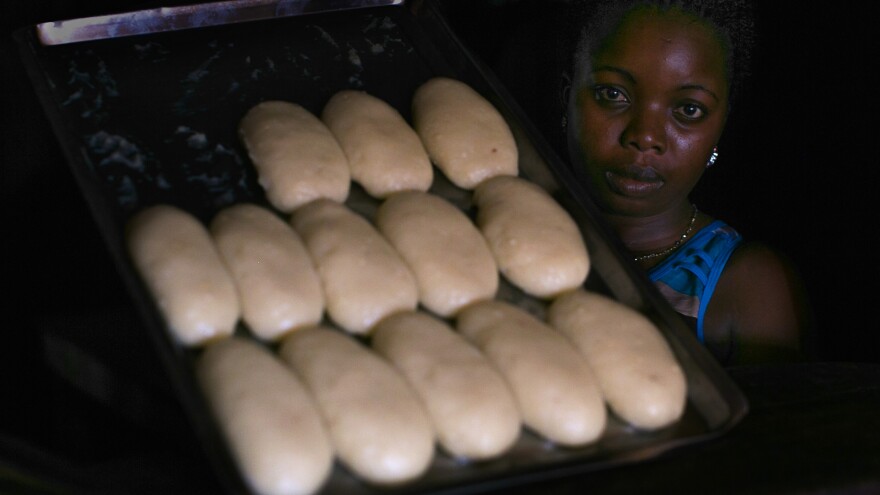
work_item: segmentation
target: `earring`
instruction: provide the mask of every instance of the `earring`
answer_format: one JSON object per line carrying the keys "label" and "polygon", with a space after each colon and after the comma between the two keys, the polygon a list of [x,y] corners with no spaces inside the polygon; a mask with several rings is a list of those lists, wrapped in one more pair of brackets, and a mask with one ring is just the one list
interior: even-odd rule
{"label": "earring", "polygon": [[706,167],[707,168],[709,168],[713,166],[716,162],[719,156],[719,154],[717,146],[714,146],[711,154],[707,162]]}

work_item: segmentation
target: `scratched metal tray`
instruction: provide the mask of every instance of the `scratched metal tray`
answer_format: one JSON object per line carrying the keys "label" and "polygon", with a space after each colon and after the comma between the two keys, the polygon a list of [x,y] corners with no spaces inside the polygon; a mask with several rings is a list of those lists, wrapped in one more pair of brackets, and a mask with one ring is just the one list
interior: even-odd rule
{"label": "scratched metal tray", "polygon": [[[236,0],[181,9],[162,9],[29,27],[14,33],[24,62],[75,177],[197,435],[223,486],[231,493],[248,492],[191,371],[196,352],[174,342],[125,251],[122,232],[128,218],[143,207],[160,202],[177,204],[206,222],[222,207],[247,200],[270,207],[237,135],[237,123],[248,109],[263,99],[281,99],[296,102],[317,114],[336,91],[347,88],[363,89],[387,101],[409,120],[411,95],[429,77],[441,75],[462,79],[494,103],[510,124],[519,146],[521,175],[545,187],[570,212],[583,231],[594,266],[585,286],[608,294],[648,315],[666,336],[688,377],[689,395],[684,417],[672,427],[652,433],[636,432],[612,417],[602,441],[580,449],[557,448],[526,432],[510,452],[497,460],[465,466],[439,453],[424,478],[392,491],[365,486],[337,466],[322,493],[472,493],[640,461],[724,434],[747,413],[747,400],[640,272],[622,256],[620,246],[599,220],[595,209],[563,162],[555,155],[494,76],[459,42],[432,1],[392,2]],[[432,190],[470,212],[470,194],[453,186],[437,172]],[[545,307],[503,282],[498,295],[540,315]],[[377,204],[356,186],[347,204],[369,218]]]}

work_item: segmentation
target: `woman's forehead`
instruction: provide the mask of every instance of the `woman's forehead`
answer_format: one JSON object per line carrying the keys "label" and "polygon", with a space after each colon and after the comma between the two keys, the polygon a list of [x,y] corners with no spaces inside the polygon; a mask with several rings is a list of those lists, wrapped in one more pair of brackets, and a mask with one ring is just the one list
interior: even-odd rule
{"label": "woman's forehead", "polygon": [[613,50],[623,45],[640,44],[638,45],[653,44],[658,45],[678,43],[691,43],[698,47],[704,47],[705,51],[724,59],[723,46],[712,25],[705,21],[692,15],[677,9],[661,10],[654,8],[640,8],[632,11],[623,17],[617,26],[600,46],[600,51]]}
{"label": "woman's forehead", "polygon": [[617,28],[601,45],[594,58],[594,69],[609,63],[610,65],[625,64],[622,68],[630,71],[637,71],[642,68],[652,67],[660,63],[669,70],[677,71],[683,78],[693,74],[705,77],[717,76],[726,79],[726,63],[723,45],[710,25],[688,14],[675,10],[659,11],[655,9],[640,9],[625,16]]}

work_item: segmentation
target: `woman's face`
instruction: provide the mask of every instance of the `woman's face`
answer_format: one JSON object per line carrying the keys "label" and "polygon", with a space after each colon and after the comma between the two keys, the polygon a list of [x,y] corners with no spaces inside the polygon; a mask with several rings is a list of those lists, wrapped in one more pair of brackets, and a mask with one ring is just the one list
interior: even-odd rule
{"label": "woman's face", "polygon": [[708,26],[680,12],[639,11],[626,17],[621,25],[594,56],[590,82],[577,96],[577,109],[580,116],[579,137],[582,156],[598,204],[605,212],[630,216],[654,215],[680,204],[695,186],[705,169],[706,163],[722,132],[728,109],[728,84],[725,75],[725,58],[722,46]]}

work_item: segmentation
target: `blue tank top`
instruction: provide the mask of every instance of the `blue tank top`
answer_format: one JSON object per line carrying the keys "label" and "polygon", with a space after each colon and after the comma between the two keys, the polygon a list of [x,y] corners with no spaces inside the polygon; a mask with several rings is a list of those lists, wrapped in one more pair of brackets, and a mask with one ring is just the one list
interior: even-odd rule
{"label": "blue tank top", "polygon": [[696,319],[696,330],[699,341],[704,342],[703,324],[705,312],[723,270],[732,253],[743,241],[741,235],[723,221],[716,220],[702,229],[668,258],[649,270],[648,274],[661,293],[678,313]]}

